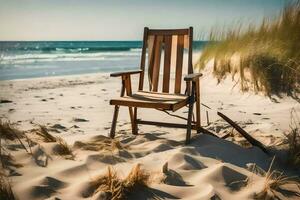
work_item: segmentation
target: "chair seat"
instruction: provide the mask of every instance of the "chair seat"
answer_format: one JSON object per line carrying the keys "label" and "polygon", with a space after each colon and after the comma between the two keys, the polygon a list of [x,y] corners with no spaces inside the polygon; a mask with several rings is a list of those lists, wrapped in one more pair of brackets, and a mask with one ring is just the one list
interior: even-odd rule
{"label": "chair seat", "polygon": [[113,105],[128,106],[132,107],[153,108],[176,111],[177,110],[188,104],[188,96],[180,94],[173,94],[165,93],[151,92],[139,91],[129,96],[125,96],[110,100],[110,104]]}

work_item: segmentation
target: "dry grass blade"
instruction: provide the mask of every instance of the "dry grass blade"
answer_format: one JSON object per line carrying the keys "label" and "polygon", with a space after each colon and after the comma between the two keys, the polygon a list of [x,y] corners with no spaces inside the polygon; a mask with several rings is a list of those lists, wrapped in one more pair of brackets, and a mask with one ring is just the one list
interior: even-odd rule
{"label": "dry grass blade", "polygon": [[11,186],[7,178],[8,177],[6,177],[2,174],[0,174],[0,199],[14,200],[15,198],[13,192],[11,188]]}
{"label": "dry grass blade", "polygon": [[39,130],[35,133],[38,135],[42,137],[44,142],[55,142],[57,141],[56,137],[52,136],[48,131],[48,130],[45,126],[41,125],[39,125]]}
{"label": "dry grass blade", "polygon": [[[263,200],[268,199],[281,199],[280,195],[284,195],[288,193],[291,196],[300,196],[300,183],[298,179],[298,177],[290,177],[286,176],[281,172],[274,170],[272,170],[273,162],[274,164],[275,157],[273,157],[272,161],[269,168],[267,172],[264,173],[264,177],[265,179],[263,188],[259,193],[255,194],[254,198],[257,199]],[[287,189],[286,186],[296,186],[296,189]],[[257,166],[256,167],[260,169],[256,171],[265,171]]]}
{"label": "dry grass blade", "polygon": [[142,171],[141,166],[142,165],[138,164],[134,166],[129,174],[124,181],[124,184],[127,189],[129,189],[129,190],[138,186],[146,186],[149,178],[149,174],[147,174],[143,169]]}
{"label": "dry grass blade", "polygon": [[145,171],[141,169],[141,165],[137,163],[137,165],[133,167],[131,171],[126,178],[122,180],[118,176],[116,172],[113,168],[109,166],[106,174],[105,175],[98,178],[94,181],[92,182],[92,186],[96,188],[97,188],[95,192],[96,193],[100,192],[104,192],[113,200],[126,199],[130,193],[133,193],[139,189],[140,187],[147,186],[148,180],[149,180],[149,176]]}
{"label": "dry grass blade", "polygon": [[70,159],[74,159],[75,155],[74,155],[72,150],[70,146],[61,138],[60,137],[56,137],[56,140],[58,144],[54,149],[55,154],[66,157],[66,158]]}

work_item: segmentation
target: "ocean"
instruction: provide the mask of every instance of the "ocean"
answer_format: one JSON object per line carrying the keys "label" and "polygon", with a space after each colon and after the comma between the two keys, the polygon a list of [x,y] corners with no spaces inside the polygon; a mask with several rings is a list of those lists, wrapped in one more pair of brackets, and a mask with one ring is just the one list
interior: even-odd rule
{"label": "ocean", "polygon": [[[142,43],[141,41],[40,41],[36,42],[0,42],[0,80],[24,79],[29,78],[81,74],[103,72],[111,72],[127,70],[138,69],[140,64],[141,49]],[[209,42],[203,41],[194,41],[193,46],[194,52],[199,51]]]}

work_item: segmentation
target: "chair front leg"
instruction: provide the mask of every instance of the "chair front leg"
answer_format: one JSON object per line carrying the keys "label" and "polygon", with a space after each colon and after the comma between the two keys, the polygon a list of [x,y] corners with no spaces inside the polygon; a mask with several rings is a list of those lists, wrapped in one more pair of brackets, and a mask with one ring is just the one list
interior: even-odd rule
{"label": "chair front leg", "polygon": [[[115,105],[113,117],[111,128],[109,136],[111,137],[109,138],[114,138],[116,129],[117,120],[120,106],[116,105]],[[124,78],[122,76],[122,85],[120,95],[121,97],[124,96],[125,92],[125,85],[126,83]]]}
{"label": "chair front leg", "polygon": [[192,82],[192,88],[190,92],[189,101],[189,108],[188,112],[187,127],[186,140],[185,144],[189,144],[190,142],[192,126],[193,107],[195,102],[195,84],[196,83]]}
{"label": "chair front leg", "polygon": [[136,135],[138,134],[138,130],[137,117],[137,107],[134,107],[133,121],[132,125],[133,123],[132,132],[135,136]]}
{"label": "chair front leg", "polygon": [[[136,116],[137,109],[138,108],[134,107],[134,111],[132,107],[127,107],[129,108],[129,112],[131,123],[132,130],[132,134],[137,135],[137,131]],[[122,79],[124,79],[124,82],[126,93],[128,96],[132,95],[131,79],[130,76],[126,76]]]}
{"label": "chair front leg", "polygon": [[114,138],[115,134],[116,127],[117,121],[119,111],[119,107],[121,106],[116,105],[114,109],[113,119],[112,122],[110,134],[110,138]]}
{"label": "chair front leg", "polygon": [[136,122],[137,114],[137,109],[135,106],[134,109],[131,107],[129,107],[129,112],[131,123],[132,130],[132,134],[137,135],[137,126]]}

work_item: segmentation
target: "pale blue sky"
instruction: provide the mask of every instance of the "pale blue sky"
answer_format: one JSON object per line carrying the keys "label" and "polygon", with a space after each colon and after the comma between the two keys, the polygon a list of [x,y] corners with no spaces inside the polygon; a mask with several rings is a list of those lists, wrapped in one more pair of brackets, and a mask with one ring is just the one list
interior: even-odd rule
{"label": "pale blue sky", "polygon": [[0,0],[0,40],[141,40],[142,36],[143,27],[147,26],[151,28],[179,28],[193,26],[195,30],[195,38],[199,37],[200,33],[206,33],[213,27],[217,25],[221,26],[239,21],[256,23],[260,21],[264,15],[268,16],[272,16],[279,12],[284,5],[285,0],[185,0],[149,0],[145,1],[141,0],[70,0]]}

